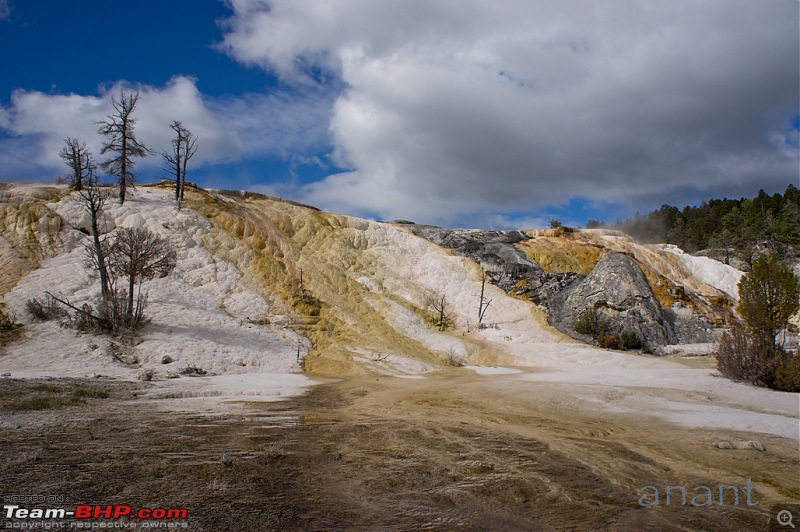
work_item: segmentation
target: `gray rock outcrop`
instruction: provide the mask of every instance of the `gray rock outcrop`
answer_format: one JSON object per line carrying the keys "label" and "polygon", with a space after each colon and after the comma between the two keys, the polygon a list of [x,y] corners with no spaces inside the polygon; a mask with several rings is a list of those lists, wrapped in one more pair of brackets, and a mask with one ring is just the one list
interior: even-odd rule
{"label": "gray rock outcrop", "polygon": [[671,309],[662,308],[641,268],[635,260],[622,253],[607,252],[587,277],[573,272],[549,274],[514,245],[530,238],[525,233],[518,231],[500,231],[448,229],[399,220],[390,223],[403,226],[413,233],[456,254],[474,259],[487,274],[492,283],[504,290],[529,299],[546,310],[551,324],[572,337],[584,341],[591,341],[591,337],[576,333],[574,327],[583,312],[588,308],[595,308],[609,324],[609,333],[634,332],[651,348],[685,342],[706,342],[711,340],[711,324],[697,316],[685,316]]}
{"label": "gray rock outcrop", "polygon": [[547,302],[549,319],[553,325],[569,335],[583,339],[574,331],[575,325],[586,308],[595,308],[607,321],[611,333],[620,333],[626,331],[635,332],[651,346],[656,346],[672,344],[677,342],[672,321],[662,308],[639,265],[631,258],[621,253],[607,252],[600,260],[590,274],[580,281],[572,284],[562,291],[552,296]]}
{"label": "gray rock outcrop", "polygon": [[455,229],[449,229],[397,221],[416,235],[447,249],[458,255],[469,257],[479,264],[495,284],[507,292],[512,290],[517,282],[522,279],[540,279],[545,273],[539,264],[527,258],[524,252],[513,245],[529,238],[521,231],[498,231]]}

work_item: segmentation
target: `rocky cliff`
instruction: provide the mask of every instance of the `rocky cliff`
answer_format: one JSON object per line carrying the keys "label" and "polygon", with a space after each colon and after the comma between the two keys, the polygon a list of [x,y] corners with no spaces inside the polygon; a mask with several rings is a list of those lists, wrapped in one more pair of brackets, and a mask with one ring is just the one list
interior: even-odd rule
{"label": "rocky cliff", "polygon": [[606,252],[588,276],[578,282],[572,284],[548,300],[548,316],[551,322],[565,333],[576,336],[575,326],[585,309],[595,309],[607,322],[611,333],[634,332],[652,345],[663,345],[674,344],[678,342],[672,321],[661,307],[642,270],[633,259],[624,254],[616,252]]}
{"label": "rocky cliff", "polygon": [[[657,348],[665,345],[709,342],[714,340],[714,326],[723,324],[730,318],[730,308],[735,300],[735,284],[728,281],[735,270],[710,259],[679,255],[674,250],[636,244],[627,235],[612,231],[584,231],[567,228],[526,232],[513,231],[454,230],[403,222],[398,223],[412,232],[459,255],[471,258],[485,270],[493,283],[513,295],[526,298],[546,310],[548,322],[564,333],[583,341],[591,341],[590,337],[575,333],[574,325],[585,308],[598,308],[609,322],[610,332],[636,332],[648,346]],[[708,284],[718,277],[718,288]],[[544,261],[548,268],[543,268],[537,259]]]}
{"label": "rocky cliff", "polygon": [[495,284],[507,292],[512,290],[521,279],[538,279],[546,274],[537,263],[527,258],[525,253],[514,245],[530,238],[520,231],[495,231],[456,229],[446,229],[433,226],[415,224],[407,222],[394,222],[407,228],[413,233],[437,245],[448,249],[458,255],[470,258],[480,265]]}

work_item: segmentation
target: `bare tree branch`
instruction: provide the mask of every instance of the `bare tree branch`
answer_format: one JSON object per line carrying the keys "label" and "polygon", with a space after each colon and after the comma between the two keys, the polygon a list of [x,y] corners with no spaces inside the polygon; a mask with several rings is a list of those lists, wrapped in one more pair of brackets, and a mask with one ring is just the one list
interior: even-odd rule
{"label": "bare tree branch", "polygon": [[70,173],[64,177],[67,183],[77,191],[81,191],[85,183],[89,178],[90,174],[94,172],[94,165],[91,152],[85,143],[76,138],[68,137],[64,139],[65,145],[59,153],[59,155],[64,161],[70,169]]}
{"label": "bare tree branch", "polygon": [[140,315],[141,304],[144,300],[138,297],[139,304],[134,307],[135,291],[138,282],[140,288],[143,281],[168,275],[175,267],[177,260],[177,255],[168,242],[145,228],[124,228],[119,231],[117,235],[109,257],[110,268],[115,274],[127,277],[128,282],[127,297],[127,306],[125,310],[125,319],[128,325],[132,326],[135,322],[134,318]]}
{"label": "bare tree branch", "polygon": [[190,131],[179,121],[173,121],[170,127],[174,130],[176,135],[171,142],[172,146],[172,153],[162,152],[162,155],[166,163],[166,170],[173,176],[176,184],[175,193],[175,198],[180,208],[182,200],[183,202],[187,171],[188,162],[195,153],[197,149],[196,144],[197,140]]}
{"label": "bare tree branch", "polygon": [[128,186],[133,187],[136,180],[132,170],[134,166],[133,157],[140,158],[153,153],[137,140],[134,134],[135,122],[132,115],[140,98],[139,92],[127,93],[121,91],[119,100],[112,97],[112,104],[116,113],[108,116],[106,121],[96,122],[101,126],[97,132],[107,137],[100,154],[113,153],[112,157],[101,164],[102,168],[116,178],[116,183],[119,187],[119,194],[120,202],[124,203]]}

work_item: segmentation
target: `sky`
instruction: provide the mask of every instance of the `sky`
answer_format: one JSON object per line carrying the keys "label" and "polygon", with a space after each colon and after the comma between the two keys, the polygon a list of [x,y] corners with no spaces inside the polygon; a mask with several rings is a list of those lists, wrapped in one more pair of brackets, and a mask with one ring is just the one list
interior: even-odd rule
{"label": "sky", "polygon": [[112,113],[111,98],[135,89],[142,97],[135,113],[137,137],[156,154],[136,163],[139,183],[166,177],[160,153],[169,149],[172,120],[181,120],[199,139],[188,179],[204,187],[243,189],[274,194],[336,212],[382,220],[403,219],[440,225],[500,229],[545,227],[551,217],[576,227],[592,219],[612,221],[665,204],[695,205],[706,199],[752,197],[762,188],[771,194],[800,183],[800,6],[797,0],[494,0],[138,0],[134,2],[39,0],[0,0],[0,180],[51,181],[68,170],[57,154],[68,136],[87,142],[99,162],[102,140],[96,123]]}

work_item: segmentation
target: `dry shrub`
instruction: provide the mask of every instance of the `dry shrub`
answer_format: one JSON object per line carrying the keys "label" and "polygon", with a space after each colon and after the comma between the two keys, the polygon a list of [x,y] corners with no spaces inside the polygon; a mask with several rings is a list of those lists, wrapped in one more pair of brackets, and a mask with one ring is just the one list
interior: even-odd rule
{"label": "dry shrub", "polygon": [[67,316],[66,310],[62,308],[52,295],[47,294],[42,298],[34,298],[26,301],[26,310],[34,319],[42,321],[47,321],[61,318]]}
{"label": "dry shrub", "polygon": [[455,367],[463,367],[466,363],[463,355],[456,352],[454,348],[449,347],[445,354],[444,360],[447,365]]}
{"label": "dry shrub", "polygon": [[771,339],[754,333],[751,329],[737,324],[721,337],[715,350],[718,369],[723,376],[735,380],[784,391],[800,391],[800,358],[797,353],[790,352],[774,345]]}
{"label": "dry shrub", "polygon": [[757,349],[756,343],[749,330],[738,324],[732,327],[730,331],[724,333],[716,346],[715,353],[718,369],[723,376],[736,380],[748,382],[755,384],[762,383],[768,371],[762,350]]}
{"label": "dry shrub", "polygon": [[625,345],[623,339],[619,335],[615,334],[601,334],[597,340],[600,347],[608,349],[623,350],[625,349]]}
{"label": "dry shrub", "polygon": [[2,346],[13,341],[21,335],[22,324],[17,323],[16,315],[13,312],[5,313],[0,308],[0,346]]}

